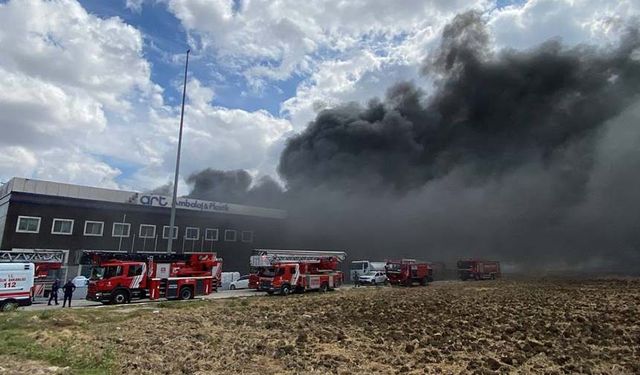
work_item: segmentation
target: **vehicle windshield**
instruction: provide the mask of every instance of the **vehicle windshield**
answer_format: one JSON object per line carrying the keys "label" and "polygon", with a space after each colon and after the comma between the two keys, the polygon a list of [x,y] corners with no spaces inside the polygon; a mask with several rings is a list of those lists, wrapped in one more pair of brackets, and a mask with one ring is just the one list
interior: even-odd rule
{"label": "vehicle windshield", "polygon": [[93,267],[91,276],[90,280],[96,280],[107,279],[121,274],[121,266],[112,266],[102,267],[96,266],[98,267]]}
{"label": "vehicle windshield", "polygon": [[276,268],[276,276],[283,276],[285,273],[286,268],[282,267],[283,268]]}
{"label": "vehicle windshield", "polygon": [[267,268],[259,271],[258,274],[259,277],[273,277],[275,274],[275,272],[273,268]]}
{"label": "vehicle windshield", "polygon": [[103,279],[104,274],[105,270],[105,267],[93,267],[92,272],[90,278],[92,280],[98,280]]}
{"label": "vehicle windshield", "polygon": [[349,269],[352,270],[362,270],[365,263],[363,262],[358,262],[356,263],[351,263]]}
{"label": "vehicle windshield", "polygon": [[401,264],[397,263],[388,263],[386,266],[387,270],[392,271],[400,271],[401,269]]}
{"label": "vehicle windshield", "polygon": [[465,269],[472,268],[472,262],[466,261],[460,261],[457,263],[457,267],[461,269]]}
{"label": "vehicle windshield", "polygon": [[366,276],[375,276],[377,275],[377,271],[371,271],[364,274]]}

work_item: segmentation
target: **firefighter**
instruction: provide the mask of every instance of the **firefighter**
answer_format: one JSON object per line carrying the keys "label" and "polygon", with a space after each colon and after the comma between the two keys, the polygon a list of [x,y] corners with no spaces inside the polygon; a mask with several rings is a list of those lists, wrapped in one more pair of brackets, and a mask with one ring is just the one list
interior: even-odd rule
{"label": "firefighter", "polygon": [[47,305],[51,305],[52,300],[56,301],[55,302],[55,305],[59,305],[58,300],[58,291],[60,288],[60,283],[59,279],[55,279],[55,280],[52,285],[52,288],[50,293],[50,297]]}
{"label": "firefighter", "polygon": [[71,307],[71,303],[73,292],[75,291],[76,287],[71,280],[68,280],[66,284],[63,287],[64,294],[63,307],[64,308],[68,300],[68,307]]}

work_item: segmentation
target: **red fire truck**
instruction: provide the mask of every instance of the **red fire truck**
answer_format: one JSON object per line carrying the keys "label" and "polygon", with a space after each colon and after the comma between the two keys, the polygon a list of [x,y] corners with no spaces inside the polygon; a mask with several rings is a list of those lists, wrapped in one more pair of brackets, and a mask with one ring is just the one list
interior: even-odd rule
{"label": "red fire truck", "polygon": [[474,260],[459,260],[457,264],[459,278],[464,281],[471,279],[477,280],[488,279],[495,279],[501,277],[500,264],[498,261]]}
{"label": "red fire truck", "polygon": [[421,285],[427,285],[428,282],[433,281],[432,270],[428,263],[424,262],[419,262],[414,259],[401,259],[403,260],[388,261],[385,267],[387,278],[392,285],[396,285],[411,286],[415,283],[419,283]]}
{"label": "red fire truck", "polygon": [[119,254],[100,252],[85,252],[85,259],[89,258],[93,266],[86,299],[106,303],[121,304],[129,302],[133,299],[140,299],[147,298],[153,300],[161,298],[174,299],[190,299],[197,295],[208,295],[219,287],[222,268],[222,259],[216,257],[216,253],[180,254],[163,255],[138,253],[134,254]]}
{"label": "red fire truck", "polygon": [[255,250],[251,260],[252,269],[256,270],[257,284],[257,289],[272,294],[278,294],[287,295],[293,292],[302,292],[312,290],[319,290],[324,292],[340,286],[344,280],[344,274],[338,270],[338,264],[346,258],[346,253],[339,251],[280,250]]}

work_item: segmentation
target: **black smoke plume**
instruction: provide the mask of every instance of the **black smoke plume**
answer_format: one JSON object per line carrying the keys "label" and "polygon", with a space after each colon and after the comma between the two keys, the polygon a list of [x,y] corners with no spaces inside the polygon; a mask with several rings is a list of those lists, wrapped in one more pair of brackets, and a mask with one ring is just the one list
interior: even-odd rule
{"label": "black smoke plume", "polygon": [[[566,46],[554,39],[528,51],[505,50],[494,52],[480,14],[471,12],[459,15],[443,30],[441,45],[425,63],[422,71],[436,83],[430,96],[413,83],[400,83],[390,88],[384,100],[373,99],[365,106],[352,102],[320,112],[302,133],[289,139],[277,168],[287,190],[282,194],[275,182],[267,183],[270,200],[289,211],[290,218],[287,247],[347,249],[352,258],[377,259],[406,257],[450,261],[469,256],[497,258],[520,269],[599,269],[638,272],[640,265],[640,150],[637,145],[640,140],[640,37],[636,28],[629,28],[616,46]],[[195,197],[249,203],[252,182],[246,173],[207,170],[191,177]]]}
{"label": "black smoke plume", "polygon": [[[578,155],[568,154],[567,149],[577,142],[588,142],[605,123],[633,103],[640,88],[640,65],[632,53],[640,46],[637,31],[630,31],[617,49],[602,51],[584,46],[566,49],[557,41],[550,41],[529,52],[503,51],[496,55],[491,54],[487,35],[478,13],[467,13],[457,17],[444,29],[442,44],[437,54],[425,66],[424,71],[438,73],[437,91],[429,98],[420,89],[409,83],[401,83],[389,89],[385,101],[373,100],[365,107],[349,104],[321,112],[302,134],[291,139],[281,157],[279,171],[292,190],[321,185],[344,191],[358,190],[364,185],[371,188],[390,188],[399,193],[422,187],[431,180],[445,176],[455,169],[465,165],[479,179],[495,178],[533,160],[538,160],[547,165],[562,162],[580,175],[591,163],[592,147],[586,146]],[[584,177],[570,175],[566,177],[568,183],[584,184]]]}
{"label": "black smoke plume", "polygon": [[246,204],[270,207],[282,206],[282,189],[270,176],[264,176],[254,181],[253,177],[245,170],[234,170],[226,171],[211,169],[210,168],[190,175],[187,179],[187,183],[192,186],[192,190],[189,195],[190,197],[207,200],[231,203]]}

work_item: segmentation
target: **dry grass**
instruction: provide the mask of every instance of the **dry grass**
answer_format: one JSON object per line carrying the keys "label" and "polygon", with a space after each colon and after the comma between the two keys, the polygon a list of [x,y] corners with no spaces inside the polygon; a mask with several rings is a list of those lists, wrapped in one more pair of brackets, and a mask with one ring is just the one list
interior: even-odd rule
{"label": "dry grass", "polygon": [[34,373],[55,365],[58,372],[83,373],[142,373],[146,374],[295,373],[307,374],[400,373],[416,374],[431,373],[459,374],[474,373],[590,373],[631,374],[640,372],[640,281],[628,279],[591,281],[542,281],[441,283],[422,288],[363,288],[338,291],[331,293],[185,303],[165,303],[139,308],[115,309],[111,308],[0,315],[0,352],[5,354],[0,361],[5,369],[15,368],[27,358]]}

